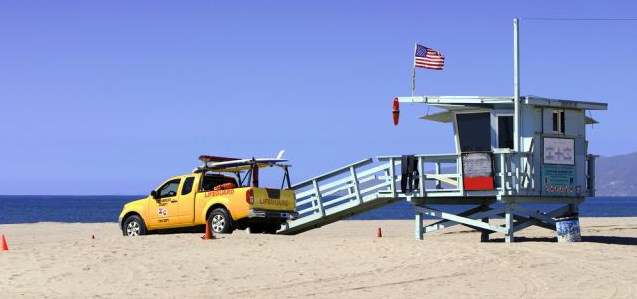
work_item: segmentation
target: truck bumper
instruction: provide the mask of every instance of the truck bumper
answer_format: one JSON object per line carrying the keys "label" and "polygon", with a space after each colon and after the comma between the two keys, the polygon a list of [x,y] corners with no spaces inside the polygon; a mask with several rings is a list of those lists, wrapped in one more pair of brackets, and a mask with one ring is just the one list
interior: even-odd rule
{"label": "truck bumper", "polygon": [[248,218],[274,219],[283,220],[293,220],[298,219],[299,215],[297,212],[278,212],[274,211],[254,210],[249,210],[248,213]]}

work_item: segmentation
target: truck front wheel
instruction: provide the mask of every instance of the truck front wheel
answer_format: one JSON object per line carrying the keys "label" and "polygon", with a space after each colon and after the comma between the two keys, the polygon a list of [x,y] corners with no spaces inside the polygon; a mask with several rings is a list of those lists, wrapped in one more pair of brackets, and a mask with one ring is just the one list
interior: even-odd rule
{"label": "truck front wheel", "polygon": [[125,236],[136,236],[145,235],[146,233],[146,229],[142,219],[138,216],[134,215],[127,217],[125,221],[123,227],[123,232]]}
{"label": "truck front wheel", "polygon": [[218,208],[213,210],[208,219],[208,224],[212,232],[216,233],[227,234],[232,233],[233,228],[232,219],[229,215],[228,211],[222,208]]}

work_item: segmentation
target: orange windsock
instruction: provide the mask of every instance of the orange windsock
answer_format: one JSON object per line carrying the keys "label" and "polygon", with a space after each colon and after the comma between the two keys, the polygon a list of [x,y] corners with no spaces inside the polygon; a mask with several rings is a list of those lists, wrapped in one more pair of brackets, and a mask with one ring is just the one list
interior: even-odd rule
{"label": "orange windsock", "polygon": [[1,250],[3,251],[7,251],[9,250],[4,234],[2,235],[1,244]]}
{"label": "orange windsock", "polygon": [[400,112],[399,107],[399,103],[397,98],[394,98],[392,105],[392,110],[393,122],[395,126],[397,126],[399,121],[399,116]]}

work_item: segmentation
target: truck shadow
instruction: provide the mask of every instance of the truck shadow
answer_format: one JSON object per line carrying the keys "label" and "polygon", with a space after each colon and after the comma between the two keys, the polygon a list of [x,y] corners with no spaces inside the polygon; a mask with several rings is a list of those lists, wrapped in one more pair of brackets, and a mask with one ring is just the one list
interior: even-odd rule
{"label": "truck shadow", "polygon": [[[595,243],[607,244],[618,245],[637,245],[637,238],[633,237],[606,236],[605,236],[582,236],[582,242]],[[548,242],[557,243],[557,237],[515,237],[515,242]],[[495,238],[488,241],[494,243],[503,243],[505,238]]]}
{"label": "truck shadow", "polygon": [[205,225],[199,225],[197,226],[180,228],[166,229],[158,230],[150,232],[150,234],[157,234],[161,235],[166,234],[175,234],[196,233],[205,233]]}

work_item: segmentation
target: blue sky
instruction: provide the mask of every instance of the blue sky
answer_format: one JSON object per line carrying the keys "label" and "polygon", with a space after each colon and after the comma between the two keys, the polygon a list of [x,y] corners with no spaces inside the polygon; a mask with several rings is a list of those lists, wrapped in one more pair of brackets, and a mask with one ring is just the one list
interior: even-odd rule
{"label": "blue sky", "polygon": [[[187,173],[198,164],[196,157],[204,153],[234,157],[273,156],[282,148],[292,163],[292,181],[298,181],[367,157],[411,153],[446,153],[454,151],[450,126],[416,119],[427,111],[423,105],[403,105],[400,126],[391,125],[391,98],[410,94],[413,42],[437,49],[447,57],[445,71],[418,70],[417,95],[512,95],[512,17],[636,18],[637,5],[630,1],[313,1],[0,1],[0,194],[144,194],[170,176]],[[631,92],[635,83],[637,22],[575,22],[521,20],[522,94],[610,103],[610,110],[592,114],[601,124],[589,129],[590,152],[608,156],[637,151],[637,140],[632,122],[637,104]]]}

